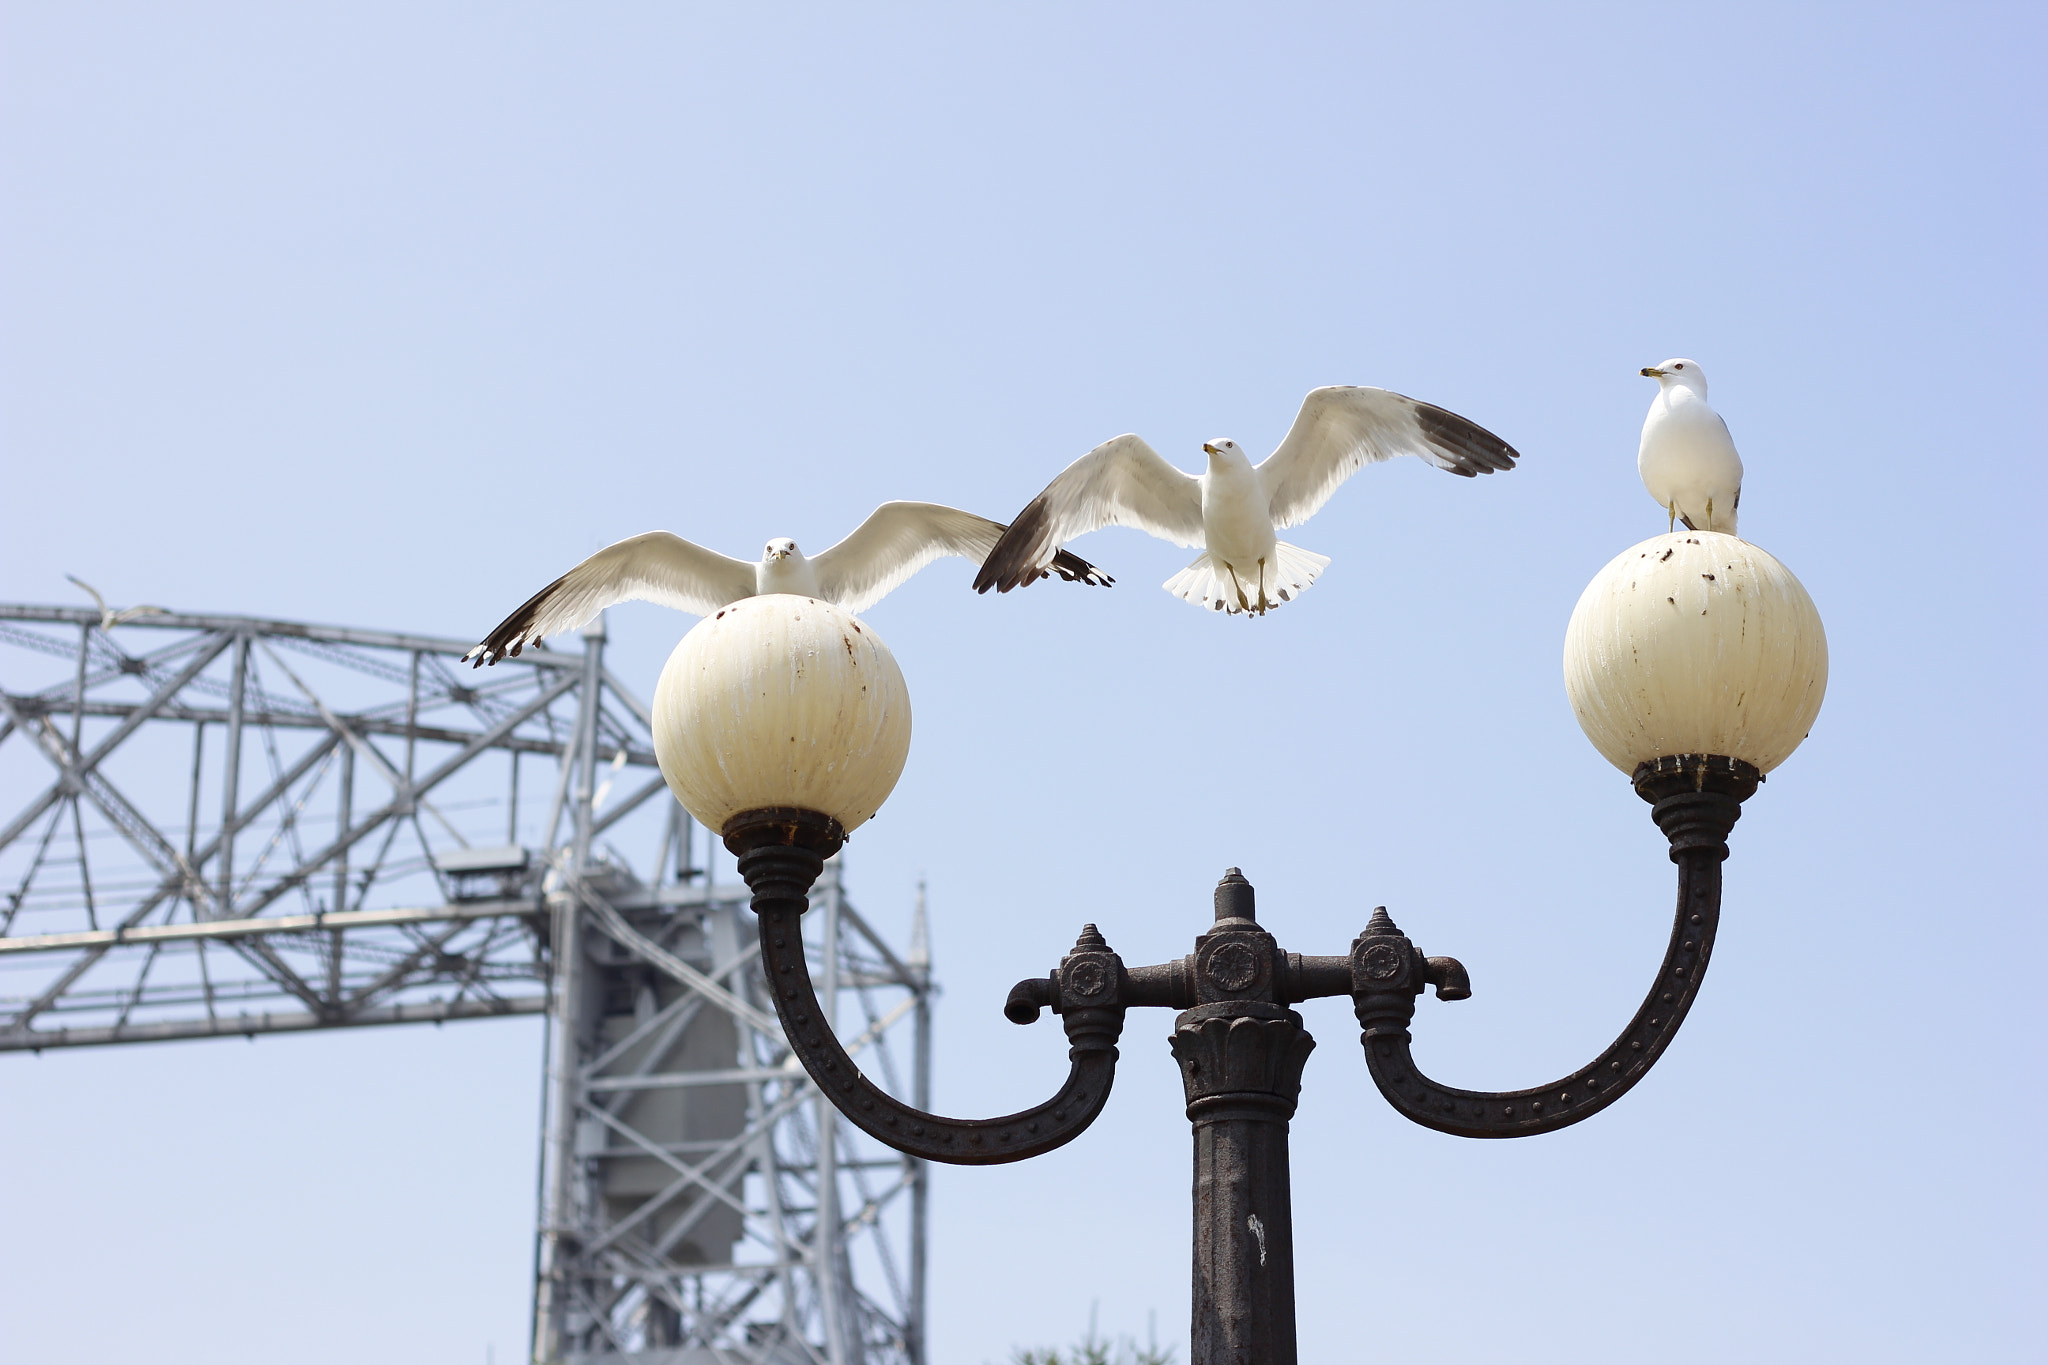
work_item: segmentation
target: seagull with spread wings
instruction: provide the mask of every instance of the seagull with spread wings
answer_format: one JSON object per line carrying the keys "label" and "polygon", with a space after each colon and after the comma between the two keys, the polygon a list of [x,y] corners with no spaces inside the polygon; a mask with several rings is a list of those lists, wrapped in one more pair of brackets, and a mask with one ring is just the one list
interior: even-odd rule
{"label": "seagull with spread wings", "polygon": [[1203,548],[1203,555],[1164,584],[1165,591],[1199,606],[1231,614],[1263,614],[1309,588],[1330,559],[1277,540],[1275,531],[1304,522],[1325,504],[1341,483],[1364,466],[1411,453],[1450,473],[1468,477],[1512,468],[1519,454],[1500,438],[1452,412],[1384,389],[1335,385],[1310,391],[1287,437],[1269,458],[1254,466],[1234,440],[1219,439],[1203,444],[1209,466],[1201,476],[1183,473],[1136,435],[1113,437],[1077,460],[1023,510],[982,565],[973,587],[1006,592],[1042,577],[1066,541],[1103,526],[1127,525],[1182,546]]}
{"label": "seagull with spread wings", "polygon": [[109,631],[116,626],[149,615],[168,614],[168,608],[154,605],[137,605],[117,611],[109,607],[102,595],[91,585],[73,575],[66,573],[65,577],[92,597],[100,613],[100,624],[103,631]]}
{"label": "seagull with spread wings", "polygon": [[[602,549],[537,593],[462,658],[480,666],[520,654],[524,646],[585,625],[606,607],[628,600],[645,600],[704,617],[748,596],[788,593],[826,600],[855,613],[867,609],[931,561],[957,555],[980,565],[1007,529],[1004,525],[955,508],[920,502],[895,501],[882,504],[849,537],[810,559],[787,537],[768,541],[761,561],[750,563],[724,556],[664,531],[645,532]],[[1032,576],[1055,574],[1068,580],[1107,587],[1114,581],[1086,560],[1062,551]]]}

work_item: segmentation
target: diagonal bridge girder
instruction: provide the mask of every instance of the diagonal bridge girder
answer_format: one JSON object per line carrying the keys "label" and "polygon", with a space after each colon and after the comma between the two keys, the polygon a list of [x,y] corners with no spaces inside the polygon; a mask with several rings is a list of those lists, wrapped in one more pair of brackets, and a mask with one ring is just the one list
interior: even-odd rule
{"label": "diagonal bridge girder", "polygon": [[[602,630],[586,633],[582,651],[535,649],[480,676],[450,667],[465,641],[233,616],[167,613],[105,628],[96,610],[0,603],[0,1051],[18,1052],[485,1018],[544,1016],[551,1040],[576,1039],[548,1078],[548,1192],[539,1215],[536,1355],[571,1365],[674,1361],[699,1350],[746,1365],[910,1365],[922,1361],[924,1168],[845,1127],[790,1056],[769,1005],[742,887],[711,884],[693,849],[712,850],[669,798],[656,768],[650,708],[602,663]],[[816,974],[861,1008],[847,1043],[893,1077],[892,1038],[915,1030],[916,1086],[929,1048],[929,964],[890,948],[843,896],[835,871],[820,887]],[[655,849],[635,865],[617,847]],[[572,962],[584,989],[562,989]]]}

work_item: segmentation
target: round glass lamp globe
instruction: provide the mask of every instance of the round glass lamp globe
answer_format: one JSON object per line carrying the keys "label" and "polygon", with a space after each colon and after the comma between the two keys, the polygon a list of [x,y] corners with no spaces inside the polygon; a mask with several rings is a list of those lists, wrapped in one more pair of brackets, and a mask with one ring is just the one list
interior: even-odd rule
{"label": "round glass lamp globe", "polygon": [[653,707],[654,746],[662,774],[675,796],[697,821],[719,833],[742,811],[774,807],[795,808],[831,815],[848,832],[869,820],[893,790],[907,760],[912,716],[905,681],[889,650],[871,628],[840,607],[808,597],[778,594],[745,598],[698,622],[673,651],[656,686]]}
{"label": "round glass lamp globe", "polygon": [[1801,744],[1819,713],[1827,681],[1828,659],[1824,629],[1812,600],[1792,573],[1765,551],[1731,535],[1680,530],[1637,544],[1604,567],[1582,594],[1568,625],[1563,658],[1566,689],[1577,720],[1596,749],[1625,774],[1650,759],[1699,753],[1737,758],[1769,773]]}

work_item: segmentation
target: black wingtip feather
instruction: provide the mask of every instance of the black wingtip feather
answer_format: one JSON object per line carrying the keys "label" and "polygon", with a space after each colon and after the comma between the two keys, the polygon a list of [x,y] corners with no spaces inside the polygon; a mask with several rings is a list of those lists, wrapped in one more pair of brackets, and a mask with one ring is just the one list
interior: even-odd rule
{"label": "black wingtip feather", "polygon": [[1051,569],[1066,581],[1077,582],[1092,586],[1112,586],[1115,580],[1099,568],[1069,551],[1062,549],[1055,554]]}
{"label": "black wingtip feather", "polygon": [[1448,410],[1412,399],[1414,403],[1415,417],[1425,439],[1455,462],[1449,471],[1466,477],[1514,468],[1520,455],[1513,447],[1486,429]]}
{"label": "black wingtip feather", "polygon": [[1034,562],[1037,557],[1032,548],[1044,540],[1049,514],[1045,499],[1041,496],[1028,505],[1004,532],[979,569],[973,585],[977,592],[984,592],[992,585],[1002,594],[1027,584],[1044,575],[1044,567]]}
{"label": "black wingtip feather", "polygon": [[507,657],[518,657],[527,643],[539,644],[539,637],[531,631],[545,601],[566,581],[566,575],[542,589],[502,622],[471,652],[478,655],[474,666],[493,665]]}

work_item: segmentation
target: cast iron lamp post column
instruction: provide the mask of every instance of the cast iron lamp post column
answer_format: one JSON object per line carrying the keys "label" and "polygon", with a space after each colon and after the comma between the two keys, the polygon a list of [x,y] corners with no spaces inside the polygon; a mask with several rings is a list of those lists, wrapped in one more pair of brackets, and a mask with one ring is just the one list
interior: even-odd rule
{"label": "cast iron lamp post column", "polygon": [[1070,1075],[1051,1100],[995,1119],[956,1119],[919,1111],[890,1096],[860,1073],[822,1017],[804,956],[801,925],[811,881],[846,837],[837,823],[813,811],[768,809],[735,816],[724,834],[754,895],[764,965],[790,1046],[843,1115],[882,1142],[922,1158],[964,1165],[999,1164],[1041,1154],[1074,1139],[1092,1123],[1108,1098],[1127,1009],[1150,1006],[1178,1009],[1169,1043],[1182,1072],[1194,1145],[1192,1365],[1291,1365],[1296,1359],[1288,1131],[1313,1039],[1290,1004],[1319,997],[1351,996],[1370,1075],[1382,1095],[1403,1115],[1425,1126],[1464,1137],[1522,1137],[1553,1131],[1592,1116],[1641,1080],[1664,1051],[1697,994],[1718,922],[1724,840],[1761,775],[1741,761],[1689,756],[1644,765],[1635,778],[1680,867],[1678,904],[1665,961],[1630,1026],[1591,1063],[1550,1084],[1514,1092],[1476,1092],[1444,1086],[1414,1066],[1409,1028],[1419,994],[1430,985],[1444,1001],[1469,997],[1468,973],[1453,957],[1425,957],[1379,907],[1345,955],[1309,956],[1287,952],[1257,923],[1253,888],[1234,867],[1216,887],[1214,922],[1186,958],[1128,969],[1091,924],[1049,976],[1020,981],[1004,1006],[1007,1018],[1029,1024],[1048,1006],[1061,1017],[1070,1041]]}
{"label": "cast iron lamp post column", "polygon": [[1467,971],[1452,957],[1426,957],[1379,907],[1343,956],[1288,953],[1257,922],[1253,888],[1234,867],[1217,886],[1214,921],[1184,959],[1129,969],[1091,923],[1051,974],[1018,983],[1003,1008],[1020,1025],[1051,1008],[1070,1040],[1068,1079],[1045,1103],[996,1119],[955,1119],[912,1108],[867,1080],[838,1041],[810,980],[800,923],[822,864],[889,794],[908,748],[908,698],[892,658],[861,622],[809,598],[752,598],[703,623],[679,646],[656,692],[656,748],[672,787],[701,822],[720,830],[753,894],[764,970],[793,1053],[847,1120],[895,1149],[927,1159],[974,1166],[1020,1160],[1068,1143],[1095,1121],[1110,1093],[1126,1011],[1149,1006],[1178,1010],[1169,1044],[1182,1072],[1195,1153],[1191,1365],[1294,1365],[1296,1354],[1288,1129],[1313,1041],[1290,1004],[1348,994],[1374,1085],[1397,1111],[1421,1125],[1459,1136],[1497,1138],[1539,1135],[1590,1118],[1641,1080],[1664,1052],[1697,995],[1718,926],[1727,836],[1765,773],[1799,744],[1818,711],[1827,662],[1817,614],[1794,578],[1766,554],[1730,536],[1682,532],[1643,543],[1611,562],[1586,590],[1567,632],[1566,683],[1575,711],[1596,748],[1630,775],[1678,865],[1678,898],[1667,954],[1634,1020],[1594,1061],[1551,1084],[1513,1092],[1462,1091],[1424,1076],[1410,1055],[1415,1001],[1427,985],[1446,1001],[1470,996]]}
{"label": "cast iron lamp post column", "polygon": [[1169,1044],[1182,1072],[1194,1147],[1191,1355],[1196,1359],[1292,1361],[1296,1353],[1288,1133],[1306,1061],[1315,1044],[1297,1013],[1278,1002],[1287,960],[1270,934],[1257,926],[1252,886],[1233,867],[1216,887],[1214,924],[1196,942],[1191,974],[1196,1002],[1177,1016]]}

